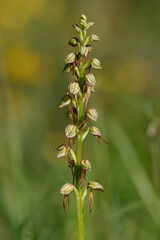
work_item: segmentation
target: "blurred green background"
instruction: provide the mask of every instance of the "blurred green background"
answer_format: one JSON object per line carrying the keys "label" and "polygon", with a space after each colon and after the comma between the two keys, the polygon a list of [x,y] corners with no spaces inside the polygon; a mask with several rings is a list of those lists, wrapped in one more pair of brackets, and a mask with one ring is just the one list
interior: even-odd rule
{"label": "blurred green background", "polygon": [[78,23],[81,13],[87,14],[88,20],[97,23],[87,32],[97,34],[102,41],[93,44],[93,50],[91,56],[99,58],[104,68],[100,71],[94,71],[97,81],[97,90],[90,105],[97,108],[99,115],[97,126],[103,134],[104,139],[110,142],[109,146],[102,143],[98,145],[96,139],[90,135],[85,142],[82,156],[91,160],[93,171],[87,175],[87,180],[94,180],[102,183],[105,189],[104,193],[95,192],[93,210],[91,216],[85,208],[85,224],[86,240],[160,240],[160,78],[160,0],[120,0],[83,0],[79,1],[67,0],[0,0],[0,240],[38,240],[77,239],[77,220],[75,199],[73,193],[70,199],[70,207],[65,215],[62,206],[63,197],[59,193],[61,186],[67,182],[71,182],[71,174],[65,159],[57,159],[53,149],[66,141],[63,130],[69,121],[65,117],[65,110],[58,110],[59,99],[65,94],[71,75],[63,75],[62,70],[64,65],[63,61],[66,55],[73,50],[67,43],[70,38],[76,35],[72,27],[72,23]]}

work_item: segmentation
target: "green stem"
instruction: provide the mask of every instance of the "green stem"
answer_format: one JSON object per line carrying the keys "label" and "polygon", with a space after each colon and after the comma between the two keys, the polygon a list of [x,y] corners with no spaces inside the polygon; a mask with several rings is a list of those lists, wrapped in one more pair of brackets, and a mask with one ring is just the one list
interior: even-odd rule
{"label": "green stem", "polygon": [[77,204],[78,220],[78,239],[80,240],[84,240],[84,210],[82,196],[82,191],[81,189],[77,192],[79,192],[79,198],[77,200]]}
{"label": "green stem", "polygon": [[[79,196],[77,198],[77,203],[78,221],[78,232],[79,240],[84,240],[84,210],[82,196],[82,190],[79,183],[80,177],[79,179],[80,173],[80,166],[82,155],[82,136],[78,134],[77,137],[77,160],[75,168],[76,172],[76,186]],[[79,104],[78,119],[78,125],[80,124],[83,117],[83,98],[79,100]]]}
{"label": "green stem", "polygon": [[[78,134],[77,135],[77,160],[75,168],[76,180],[76,187],[78,192],[77,203],[78,222],[78,239],[80,240],[84,240],[84,209],[82,195],[82,190],[80,186],[80,172],[81,168],[80,164],[82,159],[82,135]],[[84,116],[83,109],[83,91],[84,73],[83,64],[84,66],[84,60],[82,57],[82,60],[79,71],[80,71],[79,84],[81,91],[81,98],[79,98],[78,109],[78,126],[80,125],[82,121]],[[84,40],[85,40],[85,36],[84,35]],[[83,45],[83,42],[80,44]],[[84,32],[82,33],[84,34]]]}

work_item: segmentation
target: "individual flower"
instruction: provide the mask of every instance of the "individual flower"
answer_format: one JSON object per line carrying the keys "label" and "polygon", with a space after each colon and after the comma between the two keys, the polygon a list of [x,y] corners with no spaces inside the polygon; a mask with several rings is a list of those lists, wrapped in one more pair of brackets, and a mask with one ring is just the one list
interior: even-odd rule
{"label": "individual flower", "polygon": [[69,95],[64,95],[61,100],[60,103],[59,108],[62,108],[69,105],[71,103],[71,99]]}
{"label": "individual flower", "polygon": [[104,191],[104,189],[102,185],[97,182],[93,181],[90,181],[88,184],[88,188],[90,189],[89,198],[88,197],[87,208],[89,204],[89,208],[90,212],[91,213],[93,205],[93,190]]}
{"label": "individual flower", "polygon": [[91,73],[89,73],[85,75],[85,78],[86,84],[92,87],[96,85],[96,81],[95,76]]}
{"label": "individual flower", "polygon": [[91,66],[96,69],[102,69],[100,61],[96,58],[93,58],[91,61]]}
{"label": "individual flower", "polygon": [[92,125],[89,129],[90,133],[94,136],[96,136],[98,143],[100,144],[99,138],[101,138],[104,143],[108,144],[108,142],[104,140],[101,133],[97,127],[93,126]]}
{"label": "individual flower", "polygon": [[65,204],[67,198],[68,201],[68,209],[69,207],[69,196],[74,189],[74,186],[72,184],[68,183],[64,184],[66,185],[63,185],[60,191],[61,194],[64,195],[63,206],[65,213],[66,211],[66,207]]}
{"label": "individual flower", "polygon": [[58,159],[67,155],[70,149],[70,147],[64,144],[63,144],[58,147],[54,149],[54,151],[58,151],[59,152],[57,156]]}

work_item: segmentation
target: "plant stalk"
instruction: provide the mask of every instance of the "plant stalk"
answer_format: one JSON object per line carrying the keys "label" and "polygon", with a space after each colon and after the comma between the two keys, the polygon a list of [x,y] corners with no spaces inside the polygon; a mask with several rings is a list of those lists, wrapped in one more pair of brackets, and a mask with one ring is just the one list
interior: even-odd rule
{"label": "plant stalk", "polygon": [[[79,183],[80,179],[79,177],[80,173],[80,168],[81,170],[80,164],[82,157],[82,136],[78,134],[77,137],[77,160],[75,168],[76,172],[76,187],[78,191],[79,195],[79,198],[77,198],[77,205],[78,223],[78,239],[80,240],[84,240],[84,209],[82,197],[82,190]],[[79,104],[78,119],[78,125],[80,124],[83,117],[83,98],[79,100]]]}

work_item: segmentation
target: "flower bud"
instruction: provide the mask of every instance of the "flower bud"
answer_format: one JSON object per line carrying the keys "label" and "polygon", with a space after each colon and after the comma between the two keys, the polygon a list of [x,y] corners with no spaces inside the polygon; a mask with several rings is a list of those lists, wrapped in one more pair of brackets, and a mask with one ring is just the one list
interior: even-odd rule
{"label": "flower bud", "polygon": [[78,42],[79,42],[78,38],[77,38],[73,37],[75,38],[70,39],[68,43],[69,45],[74,47],[78,46]]}
{"label": "flower bud", "polygon": [[68,88],[70,93],[74,95],[76,95],[80,90],[79,84],[76,82],[72,82],[70,83]]}
{"label": "flower bud", "polygon": [[87,84],[87,85],[91,86],[95,86],[96,84],[96,80],[93,74],[91,73],[89,73],[85,75],[85,80]]}
{"label": "flower bud", "polygon": [[87,45],[90,39],[90,36],[89,36],[85,39],[84,46],[86,46]]}
{"label": "flower bud", "polygon": [[86,115],[91,119],[96,122],[97,122],[98,114],[96,109],[92,108],[87,110],[87,114]]}
{"label": "flower bud", "polygon": [[69,53],[66,57],[65,61],[63,62],[70,64],[68,63],[73,63],[75,61],[76,57],[75,53]]}
{"label": "flower bud", "polygon": [[84,65],[84,69],[87,69],[91,64],[91,60],[90,59],[86,61]]}
{"label": "flower bud", "polygon": [[91,128],[89,129],[91,134],[94,136],[96,136],[101,137],[102,135],[98,128],[94,126],[91,126],[93,127],[89,127]]}
{"label": "flower bud", "polygon": [[60,191],[61,194],[64,195],[68,195],[73,191],[74,187],[72,184],[68,183],[64,184],[66,185],[63,185]]}
{"label": "flower bud", "polygon": [[84,38],[83,34],[82,29],[79,33],[80,40],[83,41],[84,39]]}
{"label": "flower bud", "polygon": [[91,35],[90,36],[90,41],[97,41],[101,39],[97,36],[98,35],[93,34]]}
{"label": "flower bud", "polygon": [[65,129],[65,134],[67,138],[71,138],[75,137],[78,131],[77,127],[73,124],[69,124]]}
{"label": "flower bud", "polygon": [[64,66],[63,73],[67,73],[70,72],[72,68],[72,64],[67,64]]}
{"label": "flower bud", "polygon": [[87,17],[83,14],[81,14],[81,19],[84,19],[82,20],[87,21]]}
{"label": "flower bud", "polygon": [[58,159],[62,157],[67,155],[70,148],[70,147],[64,144],[61,145],[55,149],[53,150],[55,151],[59,151],[58,155],[57,156]]}
{"label": "flower bud", "polygon": [[77,33],[80,33],[81,32],[81,28],[76,24],[73,24],[73,28],[75,29]]}
{"label": "flower bud", "polygon": [[84,19],[80,19],[80,25],[84,27],[85,29],[87,26],[87,24],[85,20]]}
{"label": "flower bud", "polygon": [[80,53],[86,57],[88,53],[88,48],[83,46],[81,46],[80,51]]}
{"label": "flower bud", "polygon": [[88,183],[88,187],[91,189],[95,190],[104,191],[104,189],[102,185],[97,182],[93,181],[91,181]]}
{"label": "flower bud", "polygon": [[60,103],[59,108],[62,108],[70,104],[71,100],[71,98],[67,95],[66,95],[61,99]]}
{"label": "flower bud", "polygon": [[91,61],[91,66],[96,69],[102,69],[100,62],[97,58],[93,58]]}
{"label": "flower bud", "polygon": [[91,164],[89,160],[87,158],[86,160],[82,160],[81,163],[81,168],[85,170],[91,171]]}
{"label": "flower bud", "polygon": [[86,29],[86,30],[90,28],[90,27],[94,25],[94,22],[91,22],[87,24]]}

